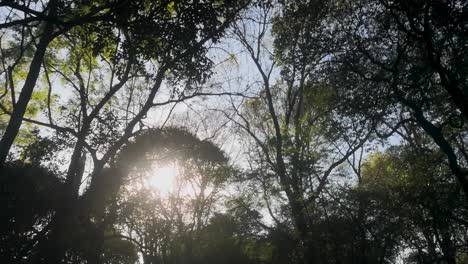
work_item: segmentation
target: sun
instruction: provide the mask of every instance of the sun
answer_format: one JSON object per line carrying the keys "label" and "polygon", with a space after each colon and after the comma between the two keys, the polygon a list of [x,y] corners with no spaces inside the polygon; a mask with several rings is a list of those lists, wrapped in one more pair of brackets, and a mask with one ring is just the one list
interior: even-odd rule
{"label": "sun", "polygon": [[178,167],[175,163],[170,163],[172,164],[155,165],[149,173],[147,180],[147,182],[150,186],[158,191],[163,194],[167,194],[173,191],[176,187],[177,181],[180,171]]}

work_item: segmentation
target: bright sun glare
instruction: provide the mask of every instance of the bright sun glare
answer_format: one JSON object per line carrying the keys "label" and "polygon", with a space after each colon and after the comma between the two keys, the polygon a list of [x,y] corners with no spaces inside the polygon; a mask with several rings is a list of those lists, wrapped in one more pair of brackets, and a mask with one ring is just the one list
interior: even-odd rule
{"label": "bright sun glare", "polygon": [[148,178],[148,184],[152,187],[158,190],[159,192],[167,194],[175,189],[176,185],[177,176],[179,175],[179,171],[178,167],[174,164],[169,164],[171,165],[155,166],[152,170]]}

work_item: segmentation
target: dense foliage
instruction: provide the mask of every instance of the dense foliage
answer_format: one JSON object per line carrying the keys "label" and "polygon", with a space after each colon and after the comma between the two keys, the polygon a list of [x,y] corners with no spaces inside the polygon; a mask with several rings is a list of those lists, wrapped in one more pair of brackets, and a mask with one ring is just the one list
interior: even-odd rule
{"label": "dense foliage", "polygon": [[0,215],[0,263],[142,263],[146,264],[235,263],[296,264],[468,263],[468,153],[466,149],[468,109],[468,2],[459,0],[422,0],[172,1],[160,0],[36,1],[12,0],[0,2],[0,199],[3,205]]}

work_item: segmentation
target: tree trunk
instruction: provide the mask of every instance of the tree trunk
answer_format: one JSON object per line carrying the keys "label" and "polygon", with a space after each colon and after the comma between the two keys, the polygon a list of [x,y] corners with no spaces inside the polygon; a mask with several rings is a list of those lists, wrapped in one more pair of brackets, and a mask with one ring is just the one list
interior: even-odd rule
{"label": "tree trunk", "polygon": [[[29,71],[19,97],[16,103],[4,134],[0,142],[0,168],[2,168],[4,164],[13,143],[19,131],[28,104],[30,100],[39,75],[43,59],[48,45],[53,38],[54,25],[50,22],[45,22],[45,26],[39,41],[37,48],[30,65]],[[50,1],[52,6],[54,1]]]}

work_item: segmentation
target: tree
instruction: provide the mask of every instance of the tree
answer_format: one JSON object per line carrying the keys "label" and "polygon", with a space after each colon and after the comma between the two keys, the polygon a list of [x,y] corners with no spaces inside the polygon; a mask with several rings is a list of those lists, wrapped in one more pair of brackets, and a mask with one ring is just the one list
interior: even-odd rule
{"label": "tree", "polygon": [[[40,242],[41,253],[37,261],[58,262],[66,255],[67,245],[67,230],[76,223],[86,218],[86,209],[81,208],[80,188],[86,167],[86,153],[91,156],[93,163],[88,189],[93,189],[100,176],[104,174],[105,169],[128,139],[134,136],[135,131],[150,109],[158,104],[154,100],[164,81],[170,78],[169,84],[175,86],[186,80],[193,83],[202,82],[209,76],[210,61],[205,56],[209,42],[215,42],[245,4],[244,2],[197,3],[199,4],[162,2],[125,2],[97,3],[92,9],[82,8],[87,15],[81,17],[71,16],[73,19],[65,23],[63,30],[57,28],[53,39],[48,39],[33,61],[23,90],[25,94],[23,102],[29,100],[28,91],[35,87],[40,66],[49,91],[53,88],[50,77],[53,73],[63,79],[65,86],[71,88],[75,97],[63,107],[59,120],[55,120],[49,111],[49,123],[32,119],[26,121],[42,126],[50,128],[69,138],[68,146],[72,153],[66,170],[63,202],[55,211],[54,219],[47,225],[47,237]],[[132,82],[142,82],[146,81],[135,111],[124,110],[117,114],[113,111],[113,103]],[[23,116],[22,107],[16,106],[12,113],[10,124],[2,139],[7,144],[2,146],[2,153],[7,154],[16,133]],[[14,9],[35,14],[34,19],[16,21],[12,24],[30,23],[37,20],[42,21],[44,13],[34,12],[22,5],[18,6],[15,2],[9,2],[4,4]],[[59,15],[74,11],[75,6],[62,6],[57,7]],[[126,98],[127,107],[132,105],[134,99],[131,95]],[[49,6],[43,11],[48,13],[55,6]],[[44,24],[54,27],[46,18]],[[46,48],[54,52],[46,55]],[[150,69],[145,68],[148,63],[153,64]],[[124,121],[117,120],[122,116],[126,116]],[[49,4],[59,4],[52,0]],[[54,248],[53,252],[47,248]]]}
{"label": "tree", "polygon": [[[355,118],[369,118],[375,121],[376,134],[385,137],[398,133],[404,123],[416,123],[429,135],[446,156],[453,174],[467,194],[465,146],[464,105],[464,92],[466,85],[462,80],[465,73],[458,70],[466,67],[466,49],[460,47],[466,46],[466,24],[464,3],[456,1],[339,1],[320,4],[315,1],[303,1],[289,6],[290,12],[283,15],[286,29],[305,21],[311,21],[320,26],[316,27],[309,26],[306,34],[302,34],[303,43],[323,43],[322,48],[311,46],[305,46],[301,54],[322,59],[321,65],[305,62],[310,67],[315,69],[318,75],[326,78],[337,101],[339,111]],[[280,30],[279,35],[285,45],[288,57],[297,54],[292,30]],[[324,11],[320,16],[300,11],[313,8]]]}
{"label": "tree", "polygon": [[[41,6],[37,2],[9,1],[0,5],[11,13],[5,17],[5,21],[0,28],[12,29],[19,25],[23,26],[23,30],[32,31],[40,24],[41,28],[37,32],[39,39],[36,46],[24,84],[17,102],[12,102],[14,107],[7,127],[0,143],[0,166],[2,166],[17,134],[37,81],[46,51],[52,41],[59,37],[66,37],[68,32],[74,30],[82,30],[92,32],[97,37],[90,47],[94,53],[101,53],[105,47],[106,41],[117,31],[123,31],[127,42],[124,46],[124,51],[119,55],[126,54],[140,58],[161,60],[171,65],[162,65],[173,71],[182,70],[204,72],[203,67],[193,67],[180,63],[190,58],[203,60],[201,45],[217,36],[227,26],[239,9],[245,6],[243,2],[235,3],[221,2],[215,5],[202,3],[190,5],[168,1],[155,2],[151,1],[101,1],[85,2],[77,4],[68,4],[64,1],[52,0]],[[11,73],[23,54],[22,50],[20,56],[7,68],[10,73],[6,77],[5,84],[10,79]],[[190,44],[191,49],[171,50],[167,48]],[[12,97],[14,99],[14,87],[10,85]],[[115,93],[117,89],[112,89],[109,95]],[[224,21],[220,22],[217,17],[223,17]],[[154,32],[162,32],[156,36]],[[172,46],[166,46],[170,42]],[[34,42],[37,37],[33,36]],[[18,17],[23,19],[14,19]]]}
{"label": "tree", "polygon": [[365,195],[373,208],[373,216],[378,223],[371,225],[376,226],[383,223],[377,216],[392,216],[387,220],[390,226],[396,224],[398,232],[395,237],[404,248],[411,251],[411,257],[417,263],[436,263],[442,261],[446,263],[456,263],[457,255],[463,252],[466,242],[463,237],[466,230],[464,222],[458,219],[466,219],[465,210],[459,210],[466,207],[466,199],[460,194],[462,191],[451,176],[448,168],[440,162],[444,155],[438,151],[432,151],[426,148],[415,149],[408,145],[389,149],[385,153],[373,155],[363,166],[363,181],[356,191]]}
{"label": "tree", "polygon": [[[234,114],[228,117],[240,128],[254,146],[251,151],[252,155],[253,180],[257,180],[267,199],[276,198],[278,203],[286,203],[287,219],[291,219],[300,257],[304,263],[309,263],[317,257],[319,247],[311,233],[311,226],[315,220],[316,202],[329,182],[334,170],[363,145],[368,138],[370,122],[347,119],[340,123],[331,118],[334,114],[331,102],[332,95],[327,93],[325,80],[315,78],[313,67],[321,62],[319,57],[296,58],[295,51],[290,52],[291,58],[286,58],[286,52],[277,47],[284,44],[278,43],[275,52],[265,44],[272,22],[276,22],[275,26],[280,27],[280,21],[272,19],[276,5],[268,1],[260,3],[241,20],[237,24],[233,32],[257,70],[260,86],[257,99],[247,100],[239,107],[234,104]],[[304,44],[300,35],[311,28],[300,28],[293,31],[296,35],[293,40],[299,49],[303,47],[299,43]],[[272,76],[277,63],[281,65],[281,79],[275,83]],[[277,218],[272,216],[279,226],[285,225]],[[346,129],[352,130],[349,134],[344,133]],[[266,201],[268,208],[271,201]]]}
{"label": "tree", "polygon": [[[122,187],[119,204],[119,219],[117,227],[132,242],[136,244],[143,256],[144,263],[189,263],[200,257],[199,244],[203,237],[203,233],[213,215],[214,210],[219,203],[221,189],[232,173],[225,156],[219,148],[209,141],[202,141],[195,136],[182,129],[174,128],[167,128],[163,130],[149,131],[137,137],[134,142],[126,147],[122,153],[121,161],[116,166],[124,166],[126,173],[127,184]],[[168,193],[160,193],[147,184],[148,178],[152,174],[151,169],[154,164],[175,163],[179,169],[175,185]]]}

